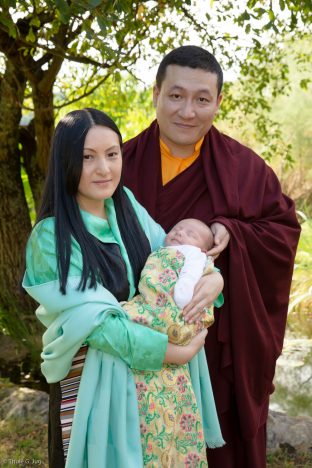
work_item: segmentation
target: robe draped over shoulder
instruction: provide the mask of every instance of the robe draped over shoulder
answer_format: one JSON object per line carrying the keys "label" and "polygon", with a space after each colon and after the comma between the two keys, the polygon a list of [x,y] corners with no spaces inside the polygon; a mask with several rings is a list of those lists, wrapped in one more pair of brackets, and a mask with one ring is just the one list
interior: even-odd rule
{"label": "robe draped over shoulder", "polygon": [[189,168],[163,186],[161,179],[159,136],[159,127],[155,120],[148,129],[124,144],[124,177],[125,183],[154,218],[166,231],[183,218],[194,217],[208,224],[219,222],[227,228],[231,236],[228,247],[216,261],[225,280],[224,305],[220,314],[216,314],[216,324],[210,329],[206,342],[206,351],[214,392],[219,413],[226,412],[230,407],[234,392],[242,434],[245,440],[253,438],[259,427],[265,423],[268,398],[272,388],[276,360],[281,352],[286,322],[288,301],[295,253],[300,231],[293,201],[283,194],[278,180],[271,168],[254,152],[231,138],[222,134],[213,126],[203,141],[200,155]]}

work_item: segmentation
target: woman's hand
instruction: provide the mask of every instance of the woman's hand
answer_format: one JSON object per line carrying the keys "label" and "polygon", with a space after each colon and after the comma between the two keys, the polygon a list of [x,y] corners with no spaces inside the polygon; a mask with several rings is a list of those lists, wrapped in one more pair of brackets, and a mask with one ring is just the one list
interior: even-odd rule
{"label": "woman's hand", "polygon": [[212,232],[214,236],[214,244],[213,248],[208,251],[207,250],[207,255],[211,256],[215,259],[219,256],[222,251],[226,248],[228,244],[230,239],[230,235],[228,231],[224,225],[220,223],[216,222],[210,226]]}
{"label": "woman's hand", "polygon": [[181,365],[185,364],[191,360],[199,351],[203,347],[205,343],[205,339],[209,330],[204,329],[195,336],[188,345],[182,346],[176,345],[168,342],[167,350],[165,356],[164,363]]}
{"label": "woman's hand", "polygon": [[216,272],[213,272],[210,274],[202,277],[198,282],[195,287],[193,296],[191,302],[184,308],[182,313],[186,322],[191,323],[195,322],[201,318],[203,312],[205,307],[211,307],[214,301],[219,295],[223,289],[224,283],[223,279],[220,273]]}

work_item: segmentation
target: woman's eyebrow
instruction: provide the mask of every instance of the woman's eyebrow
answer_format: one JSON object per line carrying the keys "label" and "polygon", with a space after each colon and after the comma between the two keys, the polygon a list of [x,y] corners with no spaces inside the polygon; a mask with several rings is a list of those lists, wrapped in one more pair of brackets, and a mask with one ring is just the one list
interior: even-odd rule
{"label": "woman's eyebrow", "polygon": [[106,151],[110,151],[114,149],[117,149],[121,148],[117,145],[114,145],[110,147],[105,150]]}
{"label": "woman's eyebrow", "polygon": [[96,151],[92,148],[90,148],[84,147],[83,150],[86,150],[95,152]]}

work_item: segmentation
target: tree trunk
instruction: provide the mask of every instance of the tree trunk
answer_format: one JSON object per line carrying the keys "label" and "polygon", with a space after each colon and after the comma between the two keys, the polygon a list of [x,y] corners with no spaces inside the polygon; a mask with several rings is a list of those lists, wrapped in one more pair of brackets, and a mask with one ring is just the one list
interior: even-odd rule
{"label": "tree trunk", "polygon": [[34,350],[39,343],[38,336],[38,325],[34,314],[35,304],[28,296],[20,293],[19,285],[24,266],[24,248],[31,229],[31,224],[21,176],[20,158],[18,156],[18,143],[19,135],[18,131],[26,82],[25,76],[9,62],[7,61],[5,73],[0,82],[0,210],[0,315],[1,323],[8,332],[10,336],[24,341],[28,348]]}
{"label": "tree trunk", "polygon": [[53,92],[53,86],[47,88],[42,91],[40,84],[32,83],[32,94],[34,106],[34,133],[36,137],[36,154],[31,155],[31,158],[25,158],[25,165],[29,180],[36,207],[37,208],[40,203],[42,192],[43,184],[45,177],[49,158],[50,146],[54,128]]}
{"label": "tree trunk", "polygon": [[22,145],[20,155],[22,157],[24,168],[26,172],[35,206],[35,210],[38,211],[38,208],[42,191],[44,179],[44,174],[40,168],[36,156],[37,148],[36,137],[35,139],[34,119],[25,126],[20,126],[19,131],[19,141]]}

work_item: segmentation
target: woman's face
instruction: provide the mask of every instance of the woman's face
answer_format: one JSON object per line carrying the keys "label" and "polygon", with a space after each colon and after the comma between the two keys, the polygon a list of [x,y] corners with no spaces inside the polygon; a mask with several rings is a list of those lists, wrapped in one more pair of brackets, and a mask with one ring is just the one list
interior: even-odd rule
{"label": "woman's face", "polygon": [[111,197],[115,191],[120,181],[122,166],[122,158],[120,145],[118,136],[112,129],[100,125],[96,125],[89,130],[85,139],[83,154],[83,167],[77,193],[77,202],[82,209],[91,213],[97,211],[99,207],[103,207],[103,200]]}

